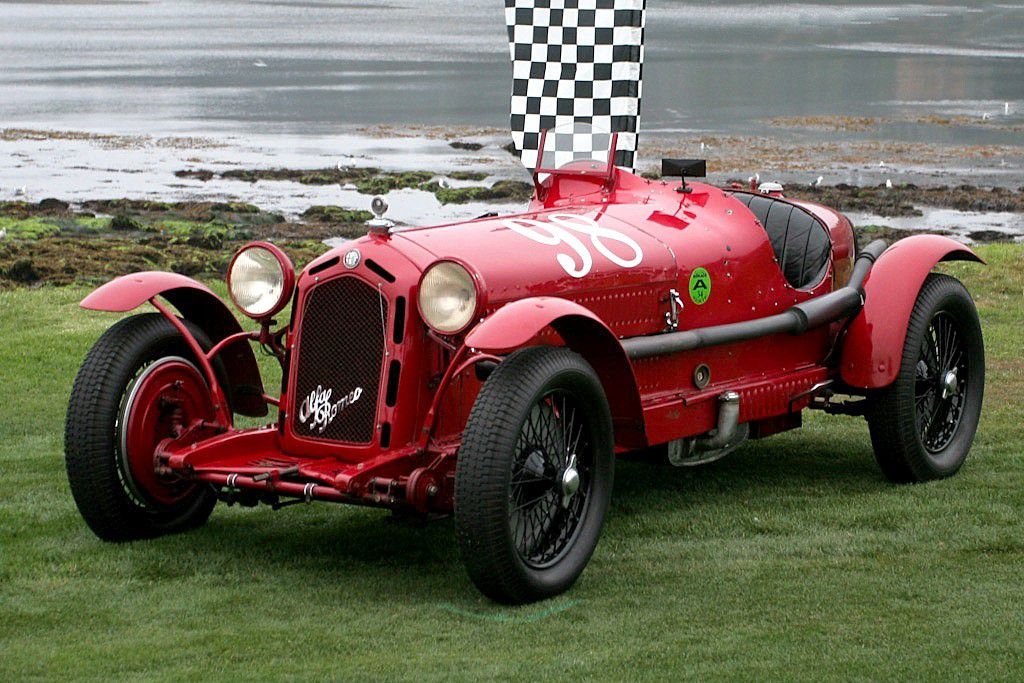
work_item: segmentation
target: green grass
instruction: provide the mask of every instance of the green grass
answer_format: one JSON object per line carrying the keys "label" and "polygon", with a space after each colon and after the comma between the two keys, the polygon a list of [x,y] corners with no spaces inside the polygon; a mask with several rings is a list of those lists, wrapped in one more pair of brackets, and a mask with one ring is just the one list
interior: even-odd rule
{"label": "green grass", "polygon": [[694,471],[627,463],[619,465],[613,507],[602,542],[581,581],[569,594],[546,603],[516,609],[493,606],[478,595],[459,565],[449,520],[418,528],[392,522],[380,511],[322,504],[274,511],[218,507],[208,525],[194,533],[125,545],[102,544],[87,530],[74,508],[62,467],[62,429],[67,396],[80,359],[114,316],[82,311],[75,305],[86,289],[0,290],[0,381],[5,390],[0,417],[0,680],[49,679],[228,680],[730,679],[735,680],[1020,680],[1024,675],[1024,438],[1018,399],[1024,390],[1021,344],[1024,247],[1003,245],[982,248],[991,267],[955,264],[948,269],[963,277],[980,302],[988,347],[989,377],[984,418],[972,456],[957,478],[903,488],[885,483],[874,464],[862,420],[810,415],[804,430],[749,444],[720,463]]}

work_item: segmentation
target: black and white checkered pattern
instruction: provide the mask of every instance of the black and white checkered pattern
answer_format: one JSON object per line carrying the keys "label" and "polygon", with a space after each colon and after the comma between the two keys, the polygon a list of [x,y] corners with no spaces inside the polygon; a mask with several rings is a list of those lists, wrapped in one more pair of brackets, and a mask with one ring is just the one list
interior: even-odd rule
{"label": "black and white checkered pattern", "polygon": [[564,127],[577,132],[567,135],[558,134],[555,146],[548,142],[547,149],[556,149],[555,159],[545,158],[545,167],[556,167],[578,158],[589,158],[607,139],[593,138],[583,131],[588,127],[569,124],[592,124],[596,129],[619,133],[617,165],[632,169],[637,146],[644,51],[645,0],[505,0],[510,52],[513,64],[513,88],[511,102],[511,127],[513,140],[525,166],[532,169],[537,163],[540,131]]}

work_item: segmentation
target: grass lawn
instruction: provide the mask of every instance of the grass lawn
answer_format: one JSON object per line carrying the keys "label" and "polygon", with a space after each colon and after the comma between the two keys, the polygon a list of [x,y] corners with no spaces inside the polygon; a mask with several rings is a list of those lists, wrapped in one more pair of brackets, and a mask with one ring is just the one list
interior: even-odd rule
{"label": "grass lawn", "polygon": [[1024,429],[1019,397],[1024,393],[1024,246],[1000,245],[981,248],[991,266],[953,264],[946,269],[962,277],[979,301],[988,347],[988,384],[983,421],[972,456],[957,478],[927,485],[897,487],[885,482],[874,463],[863,420],[810,414],[803,430],[752,443],[721,462],[695,471],[623,462],[618,469],[612,513],[594,559],[575,590],[547,603],[514,609],[495,606],[482,599],[462,572],[448,520],[417,528],[393,522],[385,512],[324,504],[282,510],[218,508],[206,527],[185,535],[125,545],[102,544],[88,531],[74,507],[63,470],[62,435],[67,396],[79,362],[114,316],[80,310],[81,287],[0,291],[0,383],[5,389],[0,418],[0,681],[38,678],[99,680],[438,679],[704,679],[1021,680],[1024,676]]}

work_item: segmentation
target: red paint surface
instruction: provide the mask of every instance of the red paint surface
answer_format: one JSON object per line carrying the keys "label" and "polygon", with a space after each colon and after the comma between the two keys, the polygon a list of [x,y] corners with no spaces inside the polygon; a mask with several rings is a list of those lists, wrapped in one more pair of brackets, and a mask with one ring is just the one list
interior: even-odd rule
{"label": "red paint surface", "polygon": [[200,291],[216,298],[215,294],[206,286],[186,276],[174,273],[155,271],[146,271],[119,277],[101,286],[89,294],[80,304],[83,308],[102,311],[123,312],[134,310],[152,298],[170,290],[189,289]]}
{"label": "red paint surface", "polygon": [[947,237],[932,235],[916,235],[897,242],[880,257],[868,277],[865,286],[865,306],[852,322],[845,337],[841,359],[841,377],[849,386],[866,389],[885,387],[894,381],[900,367],[907,326],[919,291],[930,271],[942,260],[960,260],[983,262],[970,248]]}

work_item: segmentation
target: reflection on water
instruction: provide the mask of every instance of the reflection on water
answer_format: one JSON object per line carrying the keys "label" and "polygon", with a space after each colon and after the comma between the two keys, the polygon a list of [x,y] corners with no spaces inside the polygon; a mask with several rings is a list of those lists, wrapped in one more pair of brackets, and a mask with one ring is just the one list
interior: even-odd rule
{"label": "reflection on water", "polygon": [[[324,0],[202,1],[158,0],[146,3],[0,3],[0,124],[131,131],[211,131],[322,134],[347,126],[386,123],[505,127],[510,83],[502,0]],[[1011,106],[1010,122],[1024,119],[1024,4],[921,2],[911,5],[844,2],[749,4],[650,0],[644,116],[646,130],[744,130],[772,116],[833,114],[884,115],[909,112],[977,115]],[[1007,143],[1009,132],[992,129],[971,131],[972,142]]]}

